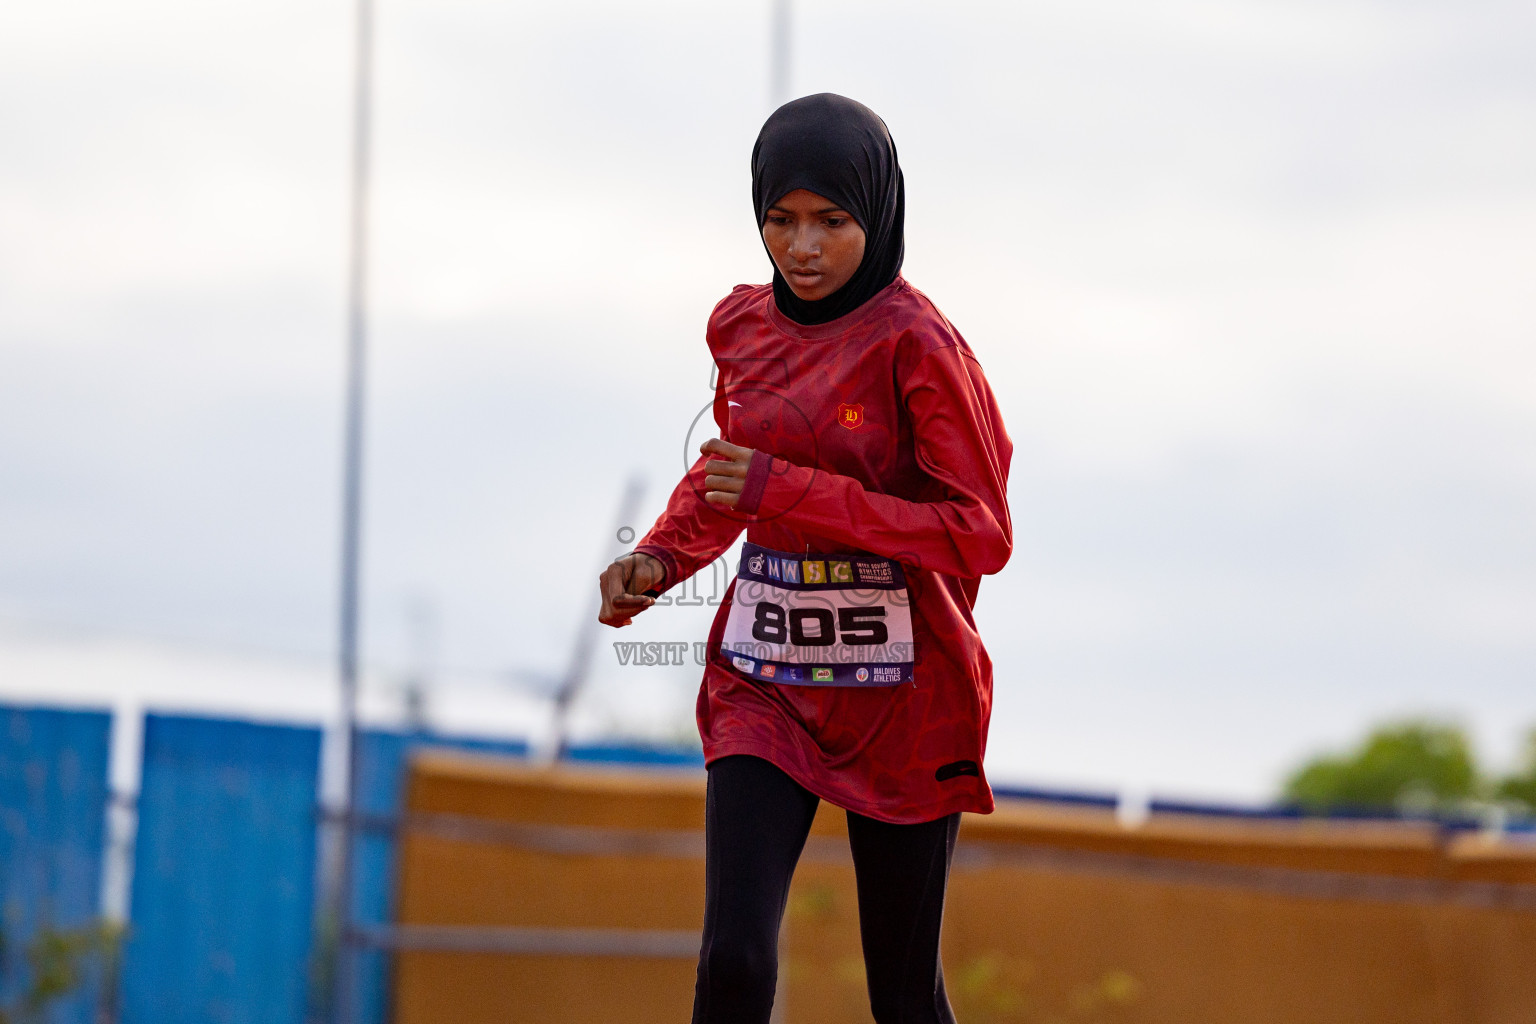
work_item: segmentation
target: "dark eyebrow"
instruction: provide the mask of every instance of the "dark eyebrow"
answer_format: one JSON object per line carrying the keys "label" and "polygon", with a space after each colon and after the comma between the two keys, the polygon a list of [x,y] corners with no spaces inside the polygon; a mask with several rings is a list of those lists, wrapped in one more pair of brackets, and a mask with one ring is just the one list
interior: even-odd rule
{"label": "dark eyebrow", "polygon": [[[848,214],[844,208],[834,205],[814,211],[817,215],[821,215],[831,213],[841,213]],[[781,213],[789,214],[793,212],[776,204],[769,206],[769,211],[777,211]]]}

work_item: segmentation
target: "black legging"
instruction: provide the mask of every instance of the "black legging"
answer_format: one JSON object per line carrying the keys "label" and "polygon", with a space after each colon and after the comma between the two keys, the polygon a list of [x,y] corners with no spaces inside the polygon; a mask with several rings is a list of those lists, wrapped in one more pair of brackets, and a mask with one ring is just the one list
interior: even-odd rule
{"label": "black legging", "polygon": [[[706,812],[706,907],[692,1024],[768,1024],[775,992],[778,936],[794,868],[804,846],[819,800],[770,762],[751,756],[729,756],[709,765]],[[848,832],[856,874],[861,936],[872,1011],[876,1024],[954,1024],[945,992],[939,958],[939,940],[945,888],[959,823],[959,814],[916,825],[892,825],[847,811]]]}

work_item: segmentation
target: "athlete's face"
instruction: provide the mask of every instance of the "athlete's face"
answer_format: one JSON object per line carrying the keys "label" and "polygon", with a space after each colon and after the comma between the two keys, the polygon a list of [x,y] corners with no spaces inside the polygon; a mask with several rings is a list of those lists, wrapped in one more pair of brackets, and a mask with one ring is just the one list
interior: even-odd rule
{"label": "athlete's face", "polygon": [[773,260],[794,294],[802,300],[813,301],[826,298],[849,281],[861,264],[866,240],[865,232],[849,214],[827,199],[803,188],[784,195],[769,208],[762,230],[763,238]]}

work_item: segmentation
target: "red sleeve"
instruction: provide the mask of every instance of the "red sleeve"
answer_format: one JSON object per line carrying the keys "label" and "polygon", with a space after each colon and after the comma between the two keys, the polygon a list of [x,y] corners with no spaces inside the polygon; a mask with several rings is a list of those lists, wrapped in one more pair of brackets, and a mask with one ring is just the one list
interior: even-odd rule
{"label": "red sleeve", "polygon": [[[664,511],[634,550],[657,557],[666,568],[666,577],[659,590],[669,589],[711,563],[730,547],[746,525],[747,518],[740,512],[723,510],[704,501],[707,457],[701,455],[674,489]],[[721,438],[727,439],[728,405],[723,380],[717,376],[713,413]],[[712,340],[714,319],[712,315],[709,335]]]}
{"label": "red sleeve", "polygon": [[902,386],[903,400],[911,418],[918,464],[934,484],[934,500],[913,501],[867,490],[859,481],[756,453],[746,486],[747,492],[761,487],[761,501],[749,512],[761,516],[778,516],[790,527],[938,573],[971,579],[1000,571],[1011,555],[1012,533],[1006,498],[1006,482],[1012,447],[1003,427],[993,394],[973,356],[958,346],[936,349],[918,362]]}
{"label": "red sleeve", "polygon": [[673,491],[666,508],[635,550],[658,558],[666,568],[666,581],[658,588],[665,591],[711,563],[729,548],[746,525],[741,516],[724,512],[704,501],[704,466],[708,458],[701,455]]}

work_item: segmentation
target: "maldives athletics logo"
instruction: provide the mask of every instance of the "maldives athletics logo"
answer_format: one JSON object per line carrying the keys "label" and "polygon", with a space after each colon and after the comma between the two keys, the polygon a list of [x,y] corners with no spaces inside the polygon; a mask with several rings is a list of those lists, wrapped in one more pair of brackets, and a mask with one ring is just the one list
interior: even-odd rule
{"label": "maldives athletics logo", "polygon": [[851,430],[860,427],[864,421],[864,408],[862,404],[839,404],[837,413],[839,425]]}

